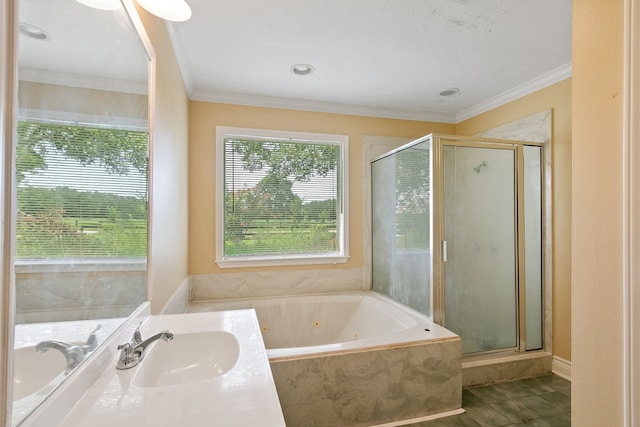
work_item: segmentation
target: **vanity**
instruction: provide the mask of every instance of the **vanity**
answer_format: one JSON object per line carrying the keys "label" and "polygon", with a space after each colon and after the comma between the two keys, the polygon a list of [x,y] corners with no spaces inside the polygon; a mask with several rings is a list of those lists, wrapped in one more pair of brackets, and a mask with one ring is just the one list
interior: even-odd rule
{"label": "vanity", "polygon": [[[166,154],[174,161],[178,144],[186,154],[186,136],[171,132],[171,125],[154,126],[153,113],[177,109],[173,97],[170,106],[156,100],[156,94],[182,84],[181,80],[162,76],[173,68],[164,60],[170,49],[162,44],[166,30],[161,19],[140,14],[132,0],[109,0],[109,8],[97,8],[77,0],[0,0],[0,38],[4,47],[0,64],[0,118],[2,126],[2,233],[2,291],[0,295],[0,364],[9,368],[0,371],[1,426],[38,425],[59,425],[73,409],[74,414],[86,407],[86,399],[101,401],[93,392],[101,377],[117,370],[118,346],[131,340],[134,330],[142,321],[141,334],[146,337],[154,327],[149,301],[153,301],[155,314],[161,310],[163,297],[187,279],[186,205],[181,197],[187,192],[186,170],[177,177],[161,167]],[[228,372],[218,375],[222,381],[242,366],[247,349],[235,331],[230,331],[237,343],[237,352],[227,359]],[[140,394],[145,403],[164,393],[162,387],[152,387],[138,376]],[[123,380],[139,371],[144,364],[115,374]],[[185,331],[176,327],[176,343]],[[176,184],[170,192],[162,180]],[[154,349],[164,342],[149,346],[149,357]],[[171,384],[174,391],[185,384]],[[157,74],[164,83],[156,85]],[[100,419],[110,419],[101,411]]]}
{"label": "vanity", "polygon": [[[63,383],[24,421],[23,426],[104,426],[125,425],[148,426],[173,425],[185,427],[207,425],[215,421],[215,425],[277,427],[285,424],[257,319],[254,310],[236,310],[202,313],[149,316],[149,307],[145,304],[120,327],[100,348],[91,360],[77,368],[73,378]],[[130,368],[120,369],[116,367],[123,356],[123,345],[134,342],[138,330],[142,341],[157,334],[158,339],[149,343],[140,362]]]}
{"label": "vanity", "polygon": [[[133,0],[115,0],[113,9],[92,8],[77,0],[0,0],[0,39],[9,49],[3,49],[0,70],[0,100],[4,155],[1,167],[5,180],[2,193],[3,285],[0,294],[0,313],[7,322],[0,323],[0,362],[10,369],[0,370],[0,396],[5,407],[0,412],[3,426],[110,426],[122,424],[141,426],[178,425],[285,426],[255,312],[246,310],[214,313],[157,315],[172,293],[188,282],[188,172],[175,166],[188,158],[187,99],[162,20],[138,12]],[[141,342],[159,332],[169,330],[145,348],[145,357],[130,369],[116,369],[128,342],[135,347],[138,327]],[[22,340],[19,329],[49,328],[48,332]],[[22,390],[11,381],[17,379],[31,386]],[[91,333],[95,332],[99,343],[94,347]]]}

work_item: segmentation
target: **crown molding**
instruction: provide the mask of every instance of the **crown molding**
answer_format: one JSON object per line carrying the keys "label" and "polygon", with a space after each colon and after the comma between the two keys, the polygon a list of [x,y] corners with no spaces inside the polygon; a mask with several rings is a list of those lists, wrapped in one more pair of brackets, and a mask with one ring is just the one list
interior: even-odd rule
{"label": "crown molding", "polygon": [[79,88],[100,90],[145,95],[148,93],[148,88],[146,78],[144,82],[135,82],[123,80],[95,77],[66,73],[62,73],[23,67],[20,67],[18,74],[20,81],[75,87]]}
{"label": "crown molding", "polygon": [[455,115],[455,123],[459,123],[466,120],[496,108],[566,79],[572,76],[572,63],[569,62],[520,85],[468,108],[462,110]]}
{"label": "crown molding", "polygon": [[202,91],[190,92],[190,99],[196,101],[210,102],[251,106],[316,112],[348,115],[418,121],[428,121],[442,123],[454,123],[454,115],[442,113],[431,113],[403,110],[369,107],[353,105],[273,97],[267,97],[229,93]]}
{"label": "crown molding", "polygon": [[[192,100],[199,101],[296,110],[360,116],[407,120],[426,121],[443,123],[456,124],[496,108],[566,79],[572,76],[572,63],[569,62],[520,85],[468,108],[462,110],[455,114],[421,112],[340,104],[272,97],[264,97],[220,92],[200,91],[188,91]],[[187,89],[191,86],[185,82]]]}

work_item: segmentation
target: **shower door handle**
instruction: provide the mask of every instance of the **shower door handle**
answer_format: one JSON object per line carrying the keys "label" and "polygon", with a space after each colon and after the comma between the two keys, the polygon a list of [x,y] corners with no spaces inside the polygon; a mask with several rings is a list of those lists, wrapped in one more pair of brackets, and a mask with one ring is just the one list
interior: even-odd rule
{"label": "shower door handle", "polygon": [[442,262],[447,262],[447,241],[445,240],[444,239],[441,243]]}

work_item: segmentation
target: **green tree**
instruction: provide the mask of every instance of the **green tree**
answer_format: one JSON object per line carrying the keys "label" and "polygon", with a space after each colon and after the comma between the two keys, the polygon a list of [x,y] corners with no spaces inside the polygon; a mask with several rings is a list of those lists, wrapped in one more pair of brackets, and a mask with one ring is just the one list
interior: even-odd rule
{"label": "green tree", "polygon": [[273,141],[227,138],[225,142],[225,158],[243,172],[265,174],[255,187],[239,191],[226,191],[225,234],[225,254],[256,254],[307,253],[317,251],[335,250],[336,199],[322,203],[312,202],[311,210],[293,190],[295,182],[307,182],[316,177],[325,177],[331,173],[341,173],[338,167],[341,151],[338,145],[280,141]]}
{"label": "green tree", "polygon": [[18,139],[17,150],[17,162],[16,167],[18,183],[23,181],[27,173],[35,173],[46,169],[46,157],[52,150],[61,153],[68,158],[76,160],[83,165],[88,165],[96,163],[101,164],[108,173],[123,175],[127,174],[132,168],[143,174],[147,174],[148,162],[147,148],[148,142],[148,132],[140,131],[105,128],[94,128],[85,126],[19,121],[17,128]]}
{"label": "green tree", "polygon": [[238,191],[225,193],[225,212],[224,217],[226,234],[225,238],[235,245],[240,245],[245,238],[251,233],[256,217],[256,211],[258,207],[253,189],[245,189]]}
{"label": "green tree", "polygon": [[266,170],[268,174],[281,179],[291,178],[295,182],[306,182],[313,176],[326,176],[331,170],[336,170],[340,149],[336,145],[320,144],[289,143],[282,141],[268,142],[243,139],[226,139],[225,144],[231,144],[233,152],[240,155],[244,168],[251,172]]}
{"label": "green tree", "polygon": [[258,203],[257,209],[271,218],[289,218],[294,211],[294,206],[301,204],[299,196],[295,195],[292,190],[293,183],[286,178],[282,179],[273,174],[267,174],[256,186],[253,190],[256,199]]}
{"label": "green tree", "polygon": [[[125,196],[95,191],[80,191],[64,186],[48,188],[24,184],[28,176],[47,170],[47,161],[63,158],[73,160],[83,166],[98,165],[108,175],[129,175],[133,170],[146,177],[148,166],[148,135],[146,131],[139,131],[61,124],[26,122],[19,122],[17,132],[18,136],[16,165],[18,214],[16,226],[16,254],[17,258],[34,257],[42,258],[61,257],[100,257],[145,256],[147,235],[147,199],[146,188],[137,196]],[[78,179],[70,167],[66,175],[69,180]]]}

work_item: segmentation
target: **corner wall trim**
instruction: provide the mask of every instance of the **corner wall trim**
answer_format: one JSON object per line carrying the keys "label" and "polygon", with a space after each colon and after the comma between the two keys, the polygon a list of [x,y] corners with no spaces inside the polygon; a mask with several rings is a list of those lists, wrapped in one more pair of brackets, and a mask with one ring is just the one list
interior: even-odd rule
{"label": "corner wall trim", "polygon": [[571,381],[571,361],[568,361],[557,356],[553,356],[552,365],[552,373],[557,375],[570,381]]}
{"label": "corner wall trim", "polygon": [[191,277],[188,275],[178,287],[174,293],[169,299],[165,305],[162,309],[159,314],[178,314],[185,313],[190,301],[190,293]]}

